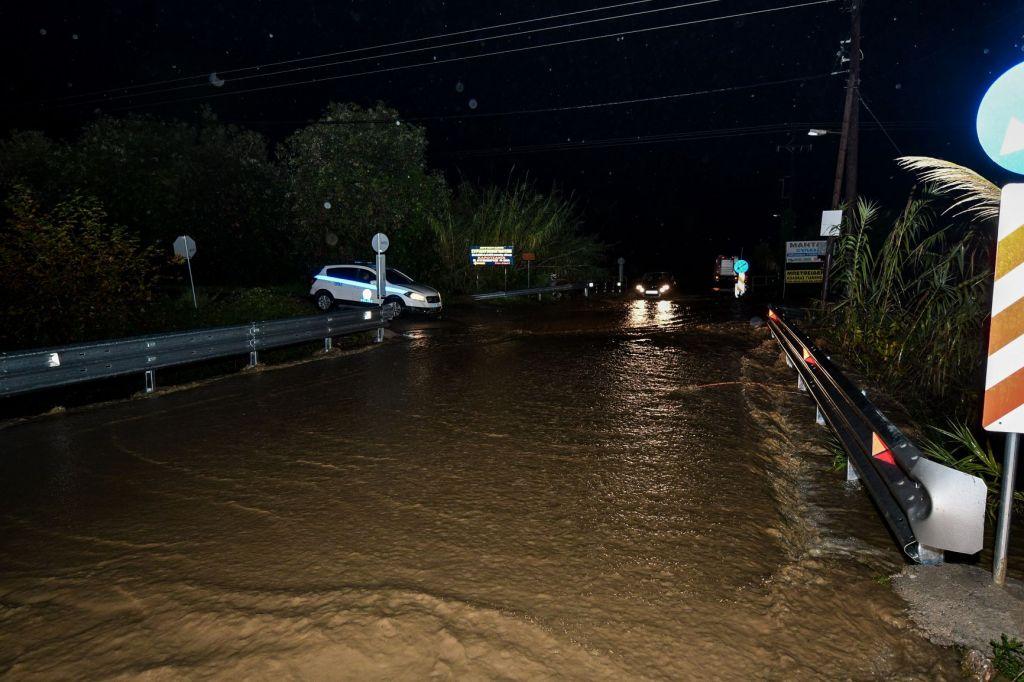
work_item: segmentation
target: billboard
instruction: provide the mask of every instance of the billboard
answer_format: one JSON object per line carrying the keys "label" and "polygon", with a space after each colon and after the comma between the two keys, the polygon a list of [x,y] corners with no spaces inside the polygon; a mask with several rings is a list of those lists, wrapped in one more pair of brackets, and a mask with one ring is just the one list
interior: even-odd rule
{"label": "billboard", "polygon": [[810,240],[808,241],[790,241],[786,242],[786,263],[823,263],[825,259],[828,241],[824,240]]}
{"label": "billboard", "polygon": [[823,281],[823,268],[808,268],[810,269],[787,270],[785,274],[785,282],[788,284],[821,284]]}
{"label": "billboard", "polygon": [[470,252],[470,260],[472,265],[477,266],[513,266],[513,246],[472,246]]}

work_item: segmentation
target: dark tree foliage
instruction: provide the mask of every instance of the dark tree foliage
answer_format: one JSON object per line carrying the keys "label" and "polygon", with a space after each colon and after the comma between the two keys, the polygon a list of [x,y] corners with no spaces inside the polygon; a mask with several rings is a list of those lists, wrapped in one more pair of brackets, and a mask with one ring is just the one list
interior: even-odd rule
{"label": "dark tree foliage", "polygon": [[124,228],[111,224],[104,209],[96,199],[76,193],[49,209],[43,208],[27,189],[15,187],[5,204],[8,216],[0,231],[0,346],[8,349],[28,344],[34,346],[100,337],[125,335],[130,332],[150,298],[153,273],[152,256],[139,246],[139,241]]}

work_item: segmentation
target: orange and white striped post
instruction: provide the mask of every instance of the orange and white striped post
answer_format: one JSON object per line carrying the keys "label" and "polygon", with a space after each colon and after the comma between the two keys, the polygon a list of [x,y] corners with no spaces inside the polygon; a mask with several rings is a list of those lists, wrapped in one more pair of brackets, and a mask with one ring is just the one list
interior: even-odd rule
{"label": "orange and white striped post", "polygon": [[1005,583],[1006,561],[1019,434],[1024,431],[1024,184],[1009,184],[1002,190],[994,279],[984,405],[982,422],[986,430],[1007,433],[993,570],[994,581],[998,584]]}

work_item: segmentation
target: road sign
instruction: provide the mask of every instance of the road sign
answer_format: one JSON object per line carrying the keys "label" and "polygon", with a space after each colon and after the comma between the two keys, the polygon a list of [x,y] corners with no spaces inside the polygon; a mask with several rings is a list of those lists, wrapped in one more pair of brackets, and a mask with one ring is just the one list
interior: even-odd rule
{"label": "road sign", "polygon": [[1024,184],[1010,184],[1003,189],[1000,211],[992,303],[983,421],[985,430],[1003,432],[1024,432]]}
{"label": "road sign", "polygon": [[513,246],[472,246],[470,254],[471,264],[475,266],[509,266],[513,265]]}
{"label": "road sign", "polygon": [[173,247],[175,255],[186,260],[189,276],[194,305],[194,309],[198,309],[197,300],[191,266],[191,258],[196,254],[196,243],[192,238],[186,235],[181,235],[173,242]]}
{"label": "road sign", "polygon": [[175,255],[179,257],[188,260],[195,256],[196,250],[196,243],[192,238],[186,235],[178,236],[173,245]]}
{"label": "road sign", "polygon": [[820,268],[810,268],[795,270],[790,269],[786,271],[785,280],[786,284],[820,284],[823,280],[823,270]]}
{"label": "road sign", "polygon": [[842,210],[828,210],[822,212],[820,232],[820,236],[827,237],[839,237],[840,231],[842,220]]}
{"label": "road sign", "polygon": [[749,264],[746,260],[740,259],[735,261],[733,267],[733,271],[737,274],[741,274],[746,273],[749,269]]}
{"label": "road sign", "polygon": [[626,262],[624,257],[619,257],[617,260],[617,264],[620,265],[620,266],[625,264],[625,262]]}
{"label": "road sign", "polygon": [[979,107],[976,124],[979,141],[987,155],[996,163],[1006,169],[1024,175],[1024,62],[1007,71],[995,81],[986,93]]}
{"label": "road sign", "polygon": [[375,252],[380,253],[385,253],[389,246],[389,239],[384,233],[377,233],[372,238],[371,245]]}
{"label": "road sign", "polygon": [[523,252],[521,255],[522,260],[528,262],[536,260],[536,254],[532,252]]}
{"label": "road sign", "polygon": [[824,261],[827,250],[828,241],[824,240],[811,240],[809,241],[790,241],[786,242],[786,263],[820,263]]}

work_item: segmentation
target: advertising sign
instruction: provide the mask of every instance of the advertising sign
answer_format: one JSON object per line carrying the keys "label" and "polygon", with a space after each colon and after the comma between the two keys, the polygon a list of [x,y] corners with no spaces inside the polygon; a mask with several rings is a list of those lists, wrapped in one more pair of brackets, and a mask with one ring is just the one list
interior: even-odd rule
{"label": "advertising sign", "polygon": [[823,281],[823,269],[819,268],[807,268],[809,269],[787,270],[785,280],[787,284],[821,284]]}
{"label": "advertising sign", "polygon": [[820,236],[827,237],[836,237],[840,236],[842,220],[842,210],[828,210],[822,212],[820,232]]}
{"label": "advertising sign", "polygon": [[513,266],[513,246],[471,246],[470,256],[471,264],[475,266]]}
{"label": "advertising sign", "polygon": [[828,242],[825,240],[811,240],[809,241],[792,241],[786,242],[786,263],[823,263],[826,255]]}

